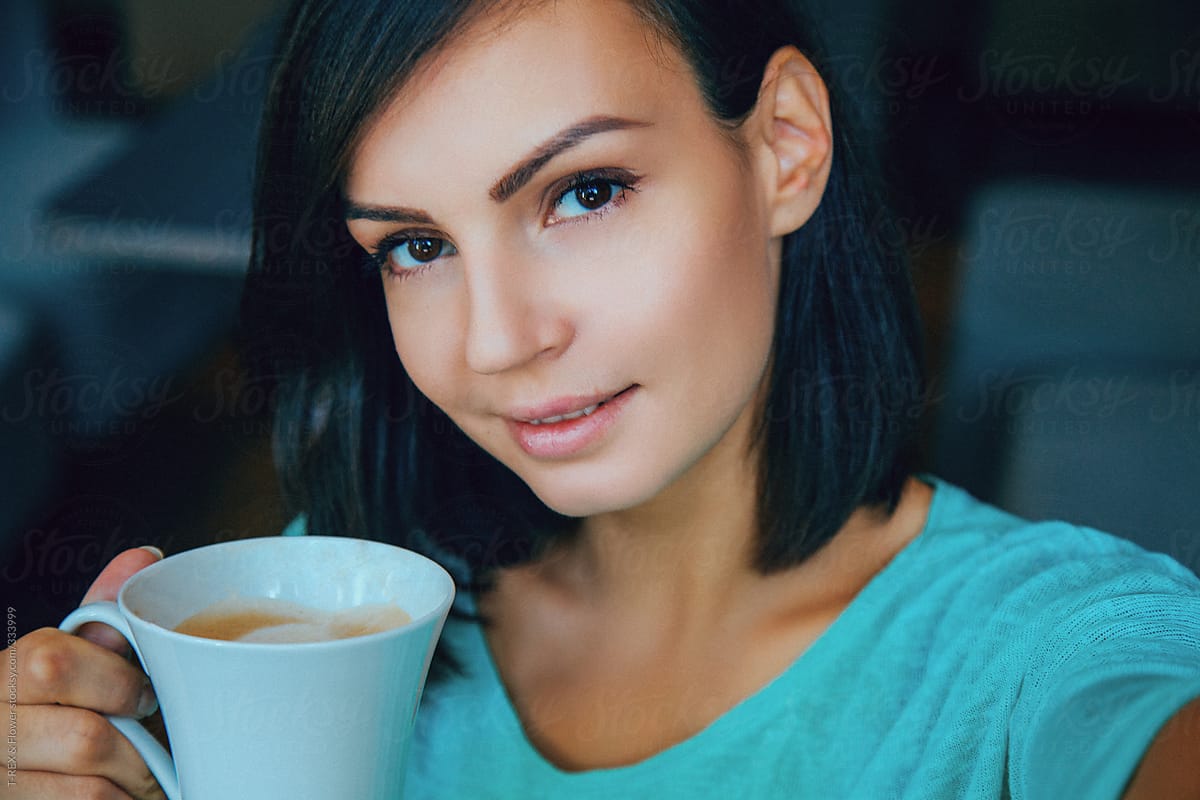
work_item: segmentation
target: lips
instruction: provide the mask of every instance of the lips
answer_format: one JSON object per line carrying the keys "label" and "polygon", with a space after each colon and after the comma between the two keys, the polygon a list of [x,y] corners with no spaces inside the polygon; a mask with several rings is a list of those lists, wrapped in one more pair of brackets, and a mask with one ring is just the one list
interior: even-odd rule
{"label": "lips", "polygon": [[636,387],[635,384],[615,393],[581,396],[565,397],[537,406],[521,408],[511,414],[510,418],[520,422],[534,425],[551,424],[580,418],[584,416],[589,416],[606,403],[622,395]]}
{"label": "lips", "polygon": [[514,416],[506,421],[509,432],[518,446],[529,456],[546,461],[569,459],[585,455],[605,440],[624,415],[627,407],[634,403],[639,386],[636,384],[612,395],[560,399],[539,407],[522,410],[523,419]]}
{"label": "lips", "polygon": [[535,425],[552,424],[565,421],[571,421],[584,416],[588,416],[593,413],[603,405],[605,401],[599,403],[593,404],[582,410],[568,414],[555,416],[543,419],[525,420],[530,424]]}

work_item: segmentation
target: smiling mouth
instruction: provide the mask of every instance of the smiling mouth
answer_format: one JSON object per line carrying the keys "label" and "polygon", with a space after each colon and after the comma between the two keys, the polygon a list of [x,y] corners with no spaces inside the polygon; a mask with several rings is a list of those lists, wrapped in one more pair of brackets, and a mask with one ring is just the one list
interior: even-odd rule
{"label": "smiling mouth", "polygon": [[599,408],[621,396],[636,387],[636,383],[608,398],[574,412],[541,419],[523,420],[518,421],[535,426],[546,425],[575,420],[595,413]]}
{"label": "smiling mouth", "polygon": [[593,413],[607,401],[603,401],[600,403],[594,404],[586,408],[571,414],[556,416],[538,420],[528,420],[527,423],[536,426],[574,420],[585,416],[589,416]]}

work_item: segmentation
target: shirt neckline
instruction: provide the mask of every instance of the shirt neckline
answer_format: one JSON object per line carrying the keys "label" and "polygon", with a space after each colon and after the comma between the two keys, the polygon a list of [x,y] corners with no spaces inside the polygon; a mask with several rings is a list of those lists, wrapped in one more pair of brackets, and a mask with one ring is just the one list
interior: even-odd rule
{"label": "shirt neckline", "polygon": [[[868,612],[876,595],[885,591],[892,575],[903,570],[907,564],[926,543],[931,532],[939,527],[944,505],[949,501],[953,488],[940,479],[921,473],[918,478],[932,487],[933,491],[925,522],[920,532],[899,551],[859,592],[827,628],[778,675],[729,709],[695,734],[641,761],[627,765],[578,771],[563,770],[545,758],[529,739],[506,687],[503,683],[480,624],[471,624],[469,635],[481,654],[477,661],[483,665],[483,678],[495,688],[495,702],[499,705],[504,733],[512,738],[525,765],[555,779],[585,783],[603,781],[620,776],[623,780],[641,774],[670,769],[675,763],[694,760],[696,752],[749,724],[761,726],[765,720],[784,711],[789,705],[778,696],[818,667],[823,655],[851,630],[859,616]],[[476,607],[472,596],[471,607]]]}

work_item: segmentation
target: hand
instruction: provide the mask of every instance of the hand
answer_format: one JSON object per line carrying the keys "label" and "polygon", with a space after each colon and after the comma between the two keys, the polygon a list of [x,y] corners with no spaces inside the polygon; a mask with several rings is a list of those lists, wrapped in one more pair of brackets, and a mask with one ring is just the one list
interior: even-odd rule
{"label": "hand", "polygon": [[[34,631],[16,641],[17,699],[17,744],[15,784],[11,772],[3,797],[7,800],[36,800],[56,798],[102,798],[106,800],[166,800],[163,793],[134,747],[102,716],[106,714],[145,717],[158,707],[148,679],[135,662],[129,661],[130,648],[121,635],[108,626],[90,622],[75,636],[48,627]],[[83,603],[114,599],[127,578],[160,557],[141,548],[122,552],[107,565],[85,595]]]}

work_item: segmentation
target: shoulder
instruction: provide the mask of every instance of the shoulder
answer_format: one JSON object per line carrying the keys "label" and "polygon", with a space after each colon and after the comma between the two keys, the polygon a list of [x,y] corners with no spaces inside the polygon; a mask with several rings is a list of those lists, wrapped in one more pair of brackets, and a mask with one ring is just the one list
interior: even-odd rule
{"label": "shoulder", "polygon": [[970,630],[974,641],[989,639],[1029,666],[1043,659],[1058,660],[1103,639],[1123,648],[1151,647],[1168,640],[1200,654],[1200,578],[1167,555],[1149,552],[1127,540],[1100,531],[1063,522],[1029,522],[981,502],[951,484],[934,480],[935,495],[924,532],[889,566],[888,602],[913,614],[934,630]]}
{"label": "shoulder", "polygon": [[962,648],[961,664],[978,668],[962,670],[986,692],[1004,684],[1001,723],[1008,739],[1009,775],[1016,797],[1109,797],[1126,782],[1159,726],[1200,691],[1200,578],[1168,556],[1148,551],[1123,538],[1062,521],[1030,522],[997,509],[944,482],[934,481],[936,492],[929,520],[906,565],[907,593],[896,601],[924,607],[932,641]]}
{"label": "shoulder", "polygon": [[1028,521],[980,501],[954,485],[935,479],[930,479],[936,490],[926,527],[912,549],[925,566],[971,575],[973,580],[1037,592],[1039,583],[1053,581],[1059,594],[1070,588],[1081,589],[1105,583],[1117,583],[1127,591],[1156,590],[1200,597],[1200,578],[1166,554],[1149,552],[1127,539],[1064,521]]}
{"label": "shoulder", "polygon": [[308,531],[308,524],[307,515],[301,513],[293,518],[284,528],[280,534],[284,536],[298,536],[307,535]]}

